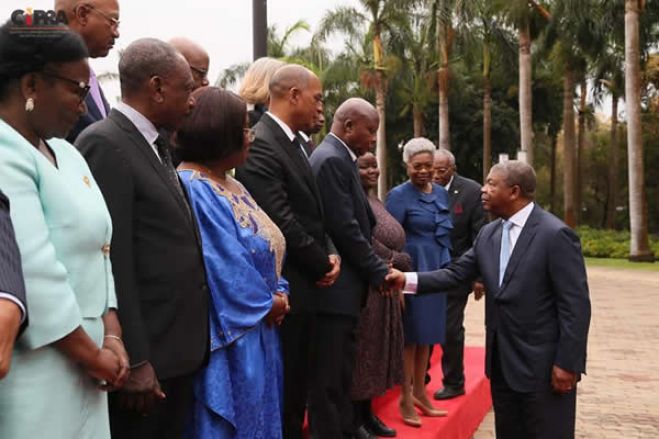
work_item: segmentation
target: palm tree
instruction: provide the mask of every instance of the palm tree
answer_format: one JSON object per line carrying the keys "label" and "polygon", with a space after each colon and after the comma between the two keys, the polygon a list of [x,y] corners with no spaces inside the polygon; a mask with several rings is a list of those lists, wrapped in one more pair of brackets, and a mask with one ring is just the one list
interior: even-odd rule
{"label": "palm tree", "polygon": [[433,101],[435,97],[433,87],[437,72],[437,65],[435,43],[431,20],[427,20],[424,13],[414,13],[409,15],[409,24],[401,29],[401,40],[392,46],[392,51],[396,53],[399,58],[409,60],[403,66],[401,73],[403,84],[396,92],[404,104],[400,114],[401,117],[412,115],[414,137],[426,136],[425,118],[425,110]]}
{"label": "palm tree", "polygon": [[532,23],[538,12],[545,20],[550,18],[549,14],[545,8],[537,2],[532,0],[493,0],[518,31],[519,51],[519,88],[518,92],[519,98],[520,130],[520,149],[526,153],[527,162],[532,165],[534,161],[534,142],[532,108],[532,58],[531,54],[532,34]]}
{"label": "palm tree", "polygon": [[341,6],[326,13],[321,22],[317,35],[322,40],[335,33],[341,33],[352,38],[361,33],[365,33],[372,43],[372,57],[362,71],[362,82],[375,90],[376,108],[380,117],[380,123],[377,134],[376,154],[380,170],[378,190],[378,195],[382,200],[387,192],[390,185],[388,177],[386,133],[386,114],[387,78],[388,71],[384,40],[388,39],[397,38],[398,30],[405,25],[407,12],[405,6],[412,2],[401,0],[359,0],[360,8]]}
{"label": "palm tree", "polygon": [[276,25],[268,26],[267,49],[268,56],[275,58],[286,58],[289,54],[289,48],[290,38],[301,31],[310,32],[310,26],[305,20],[298,20],[296,23],[286,28],[281,36],[279,36]]}
{"label": "palm tree", "polygon": [[644,179],[643,142],[641,130],[641,106],[640,97],[641,91],[640,60],[641,48],[640,44],[639,19],[641,12],[642,0],[625,0],[625,95],[627,120],[629,199],[630,231],[631,235],[629,260],[634,261],[641,261],[654,260],[654,256],[649,246],[647,218],[647,210]]}
{"label": "palm tree", "polygon": [[465,15],[470,17],[457,37],[457,45],[466,61],[470,64],[476,64],[480,67],[482,79],[483,99],[483,181],[485,181],[491,167],[492,159],[492,89],[491,76],[493,64],[506,65],[514,69],[513,56],[517,48],[512,32],[500,17],[496,4],[488,0],[472,0],[467,6]]}
{"label": "palm tree", "polygon": [[609,229],[615,228],[616,209],[618,202],[620,163],[620,142],[618,112],[619,98],[624,95],[624,47],[615,38],[611,38],[607,47],[595,61],[593,77],[595,82],[593,92],[596,103],[601,103],[605,92],[609,94],[611,101],[610,142],[608,177],[607,181],[608,185],[605,217],[603,225]]}

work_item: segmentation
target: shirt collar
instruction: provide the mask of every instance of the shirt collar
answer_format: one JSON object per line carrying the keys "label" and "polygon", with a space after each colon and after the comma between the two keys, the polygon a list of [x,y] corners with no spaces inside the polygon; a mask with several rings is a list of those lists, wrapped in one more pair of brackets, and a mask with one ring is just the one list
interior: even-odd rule
{"label": "shirt collar", "polygon": [[284,122],[270,111],[267,111],[266,114],[268,114],[281,128],[285,133],[292,143],[296,138],[296,137],[294,133],[290,127]]}
{"label": "shirt collar", "polygon": [[507,220],[516,226],[523,228],[529,217],[533,209],[535,204],[534,202],[531,202],[523,208],[518,211]]}
{"label": "shirt collar", "polygon": [[333,136],[335,138],[345,147],[348,152],[350,156],[352,161],[355,162],[357,159],[357,157],[355,153],[349,148],[345,142],[333,133],[330,132],[329,135]]}
{"label": "shirt collar", "polygon": [[447,191],[449,191],[452,184],[454,180],[455,175],[452,175],[449,181],[444,187]]}
{"label": "shirt collar", "polygon": [[159,135],[158,131],[152,123],[144,116],[139,112],[124,102],[121,102],[114,108],[128,118],[142,135],[150,145],[153,145]]}
{"label": "shirt collar", "polygon": [[309,142],[310,138],[306,133],[302,131],[298,131],[299,136],[305,141],[303,142]]}

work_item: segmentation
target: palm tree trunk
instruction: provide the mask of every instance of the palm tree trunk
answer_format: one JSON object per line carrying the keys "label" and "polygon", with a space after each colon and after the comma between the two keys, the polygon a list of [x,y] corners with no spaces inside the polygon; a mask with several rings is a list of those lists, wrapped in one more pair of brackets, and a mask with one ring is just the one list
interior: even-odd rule
{"label": "palm tree trunk", "polygon": [[639,5],[639,0],[625,0],[625,97],[628,120],[627,138],[628,148],[629,202],[630,229],[631,239],[629,261],[654,260],[654,256],[649,247],[647,219],[647,210],[644,180],[643,140],[641,131],[640,80]]}
{"label": "palm tree trunk", "polygon": [[425,135],[425,131],[424,116],[422,109],[420,108],[418,104],[414,103],[413,106],[413,133],[414,137],[421,137]]}
{"label": "palm tree trunk", "polygon": [[578,133],[576,159],[575,199],[576,215],[576,223],[580,225],[581,219],[583,190],[584,168],[585,162],[584,153],[585,149],[586,127],[587,83],[585,77],[580,82],[580,99],[578,121]]}
{"label": "palm tree trunk", "polygon": [[556,172],[557,134],[552,131],[551,140],[551,144],[550,183],[550,212],[556,214],[556,201],[555,197],[556,189]]}
{"label": "palm tree trunk", "polygon": [[484,75],[483,80],[483,146],[483,182],[486,181],[491,167],[492,157],[491,137],[492,123],[492,109],[491,86],[489,75]]}
{"label": "palm tree trunk", "polygon": [[383,201],[389,189],[387,161],[386,140],[386,89],[385,78],[381,71],[377,71],[376,104],[376,108],[380,121],[378,128],[376,140],[376,155],[380,171],[380,175],[378,181],[378,197]]}
{"label": "palm tree trunk", "polygon": [[520,137],[521,150],[526,152],[528,164],[533,165],[533,138],[532,115],[532,80],[531,45],[530,27],[528,21],[519,27],[519,101],[520,123]]}
{"label": "palm tree trunk", "polygon": [[440,148],[450,149],[449,107],[448,96],[449,68],[448,65],[448,37],[445,35],[440,42],[440,50],[441,62],[438,74],[439,104],[439,144]]}
{"label": "palm tree trunk", "polygon": [[609,157],[610,161],[608,181],[607,208],[605,226],[609,229],[615,228],[615,221],[618,193],[618,180],[620,155],[618,139],[618,97],[616,93],[612,93],[612,108],[610,143],[610,153]]}
{"label": "palm tree trunk", "polygon": [[576,174],[575,126],[573,101],[574,85],[574,76],[573,72],[566,68],[563,81],[564,88],[563,105],[563,120],[564,164],[563,168],[564,194],[564,222],[571,227],[575,227],[576,221],[574,192]]}

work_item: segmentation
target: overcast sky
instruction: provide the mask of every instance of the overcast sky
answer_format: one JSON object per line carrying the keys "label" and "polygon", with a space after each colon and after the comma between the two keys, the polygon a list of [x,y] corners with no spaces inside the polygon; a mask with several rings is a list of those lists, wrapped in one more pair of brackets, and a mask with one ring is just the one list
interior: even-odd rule
{"label": "overcast sky", "polygon": [[[252,60],[252,0],[120,0],[120,38],[107,58],[91,60],[91,64],[98,75],[111,70],[115,72],[118,61],[117,52],[133,41],[143,37],[154,37],[167,40],[175,36],[185,36],[198,42],[209,51],[211,61],[209,78],[213,83],[221,70],[234,64]],[[326,11],[340,5],[355,5],[358,0],[268,0],[268,25],[275,24],[280,31],[302,19],[308,22],[314,29]],[[0,0],[0,11],[4,11],[6,21],[14,9],[24,9],[29,6],[35,9],[52,9],[55,0]],[[311,34],[302,30],[294,41],[294,45],[305,45],[310,40]],[[113,90],[106,90],[106,94],[114,95]]]}

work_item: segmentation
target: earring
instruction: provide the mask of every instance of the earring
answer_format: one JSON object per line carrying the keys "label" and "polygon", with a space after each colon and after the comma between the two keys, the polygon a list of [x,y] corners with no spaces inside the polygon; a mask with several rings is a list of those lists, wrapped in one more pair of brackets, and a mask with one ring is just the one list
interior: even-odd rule
{"label": "earring", "polygon": [[35,105],[34,100],[33,98],[28,98],[26,101],[25,106],[25,110],[26,112],[30,112],[34,110]]}

